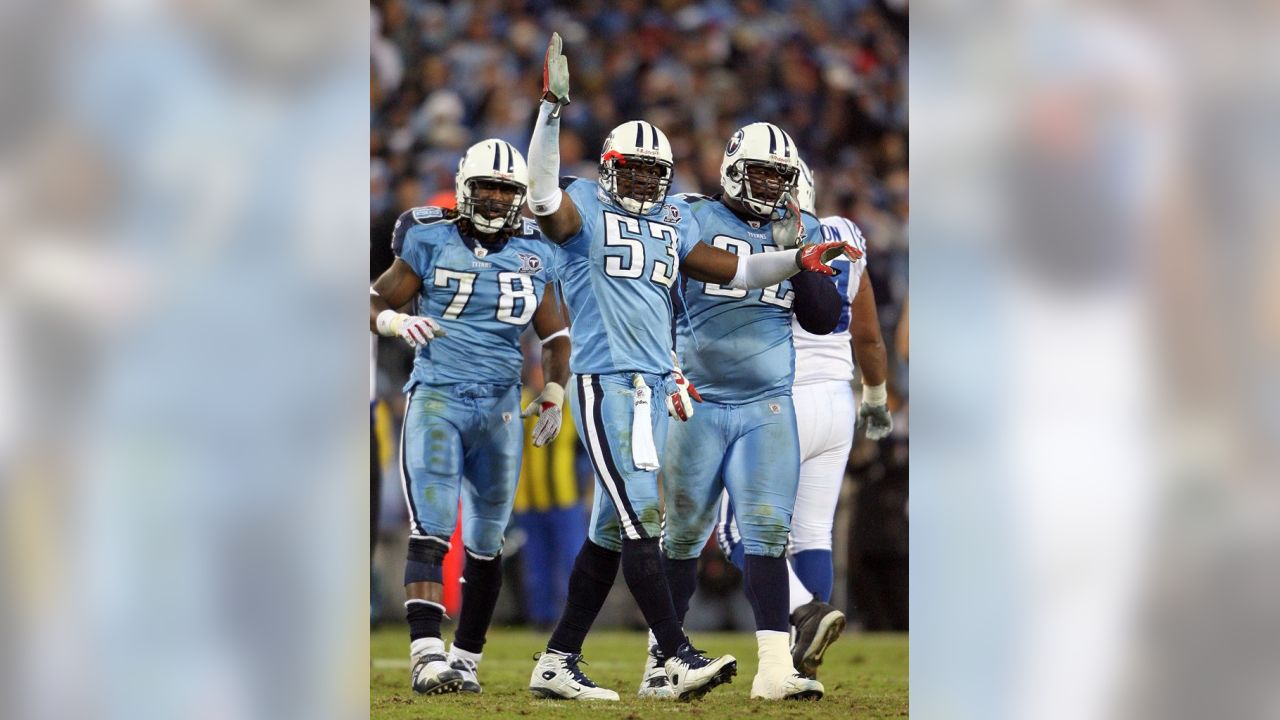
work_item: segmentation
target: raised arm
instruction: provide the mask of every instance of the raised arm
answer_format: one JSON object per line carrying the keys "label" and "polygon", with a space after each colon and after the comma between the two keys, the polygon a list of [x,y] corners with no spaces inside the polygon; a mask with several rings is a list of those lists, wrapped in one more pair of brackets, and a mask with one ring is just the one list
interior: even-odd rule
{"label": "raised arm", "polygon": [[522,411],[522,417],[537,415],[539,419],[532,432],[534,447],[541,447],[554,440],[560,431],[562,420],[562,407],[564,400],[564,385],[568,383],[571,346],[569,333],[552,284],[548,284],[533,319],[533,326],[542,343],[542,362],[544,385],[542,392]]}
{"label": "raised arm", "polygon": [[[775,285],[803,270],[830,276],[837,273],[827,263],[843,254],[855,262],[863,255],[857,248],[843,241],[803,245],[798,248],[741,257],[727,251],[701,242],[685,256],[680,269],[690,278],[705,282],[713,282],[739,289],[761,288]],[[774,239],[780,245],[788,244],[779,240],[779,235],[783,234],[793,237],[798,234],[803,222],[800,210],[793,197],[788,193],[785,197],[786,212],[783,218],[774,223]]]}
{"label": "raised arm", "polygon": [[561,52],[562,42],[558,33],[553,33],[544,61],[544,79],[543,96],[527,155],[530,178],[527,204],[537,219],[542,232],[555,243],[562,243],[577,234],[581,228],[581,218],[573,201],[564,202],[564,194],[559,185],[559,153],[558,144],[561,108],[569,103],[567,61]]}

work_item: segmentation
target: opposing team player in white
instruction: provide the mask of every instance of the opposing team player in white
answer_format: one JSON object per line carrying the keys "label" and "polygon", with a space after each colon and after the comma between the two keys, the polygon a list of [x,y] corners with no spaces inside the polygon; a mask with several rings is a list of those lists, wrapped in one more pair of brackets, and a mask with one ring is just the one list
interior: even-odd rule
{"label": "opposing team player in white", "polygon": [[[518,339],[531,322],[543,342],[543,366],[548,380],[539,399],[524,411],[541,415],[532,437],[536,446],[548,443],[560,430],[563,385],[568,381],[569,339],[550,284],[549,251],[534,222],[519,217],[529,181],[527,167],[519,152],[505,141],[490,138],[466,150],[456,178],[457,212],[436,207],[413,208],[400,216],[393,233],[394,263],[371,287],[371,327],[382,335],[401,338],[416,350],[401,440],[401,469],[411,525],[404,579],[412,659],[411,684],[417,693],[481,692],[477,670],[501,584],[501,551],[521,465],[523,442],[519,405],[522,353]],[[462,503],[462,539],[466,553],[462,607],[452,647],[446,654],[440,628],[443,615],[441,564],[457,521],[460,495]],[[413,300],[414,315],[396,311]]]}
{"label": "opposing team player in white", "polygon": [[[832,216],[820,219],[823,239],[849,242],[864,253],[856,260],[841,258],[831,264],[843,271],[831,278],[845,301],[836,329],[828,335],[812,335],[797,323],[792,328],[796,354],[793,396],[797,418],[801,456],[800,477],[792,518],[788,552],[791,582],[790,603],[793,635],[792,656],[796,670],[813,679],[828,647],[838,638],[846,624],[845,614],[829,604],[833,585],[832,532],[835,512],[855,430],[853,381],[855,356],[862,375],[862,401],[857,413],[857,425],[865,426],[868,439],[879,440],[892,433],[892,418],[887,407],[886,375],[887,359],[871,284],[866,273],[866,242],[858,227],[847,218]],[[731,501],[723,495],[717,533],[722,549],[741,567],[742,541]],[[816,215],[813,177],[807,165],[802,163],[797,198],[804,212]]]}
{"label": "opposing team player in white", "polygon": [[[671,287],[680,273],[739,289],[774,286],[803,269],[832,273],[824,262],[851,250],[845,243],[835,242],[741,258],[699,241],[698,225],[686,203],[666,196],[674,172],[671,145],[661,130],[644,121],[627,121],[613,130],[603,145],[597,181],[559,177],[559,113],[569,100],[569,75],[559,36],[553,35],[544,64],[543,97],[529,150],[530,172],[529,205],[547,239],[554,244],[553,261],[573,322],[574,341],[570,365],[577,379],[573,390],[577,428],[598,478],[589,536],[574,563],[565,611],[531,675],[530,691],[544,698],[618,700],[617,692],[597,686],[580,668],[582,644],[620,569],[659,646],[670,696],[695,699],[736,674],[736,660],[730,656],[708,657],[692,647],[676,617],[658,545],[661,524],[657,472],[666,438],[669,412],[685,419],[692,411],[687,385],[673,367]],[[655,396],[667,397],[667,408],[650,400]]]}

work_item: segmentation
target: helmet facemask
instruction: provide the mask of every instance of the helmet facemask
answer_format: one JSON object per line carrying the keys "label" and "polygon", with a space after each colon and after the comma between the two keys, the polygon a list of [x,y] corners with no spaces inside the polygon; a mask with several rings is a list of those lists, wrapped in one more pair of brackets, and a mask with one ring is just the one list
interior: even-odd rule
{"label": "helmet facemask", "polygon": [[458,206],[459,215],[467,219],[478,232],[485,234],[493,234],[504,230],[513,230],[519,227],[522,207],[525,201],[526,187],[518,183],[491,178],[480,177],[468,180]]}
{"label": "helmet facemask", "polygon": [[773,219],[775,214],[782,206],[785,195],[796,191],[798,173],[796,168],[785,164],[744,158],[735,162],[727,168],[726,173],[731,179],[740,183],[740,192],[736,195],[732,196],[753,213],[763,218]]}
{"label": "helmet facemask", "polygon": [[673,173],[673,165],[664,159],[640,155],[623,155],[615,151],[605,153],[600,163],[599,174],[601,182],[613,201],[630,213],[644,215],[663,205],[669,189]]}

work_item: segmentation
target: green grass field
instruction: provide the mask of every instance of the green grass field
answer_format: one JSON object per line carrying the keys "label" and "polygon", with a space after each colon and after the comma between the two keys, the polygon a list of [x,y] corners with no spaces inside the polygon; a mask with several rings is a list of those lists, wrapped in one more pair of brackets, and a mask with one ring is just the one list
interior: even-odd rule
{"label": "green grass field", "polygon": [[683,703],[642,700],[635,696],[646,651],[646,638],[641,632],[595,631],[589,636],[584,649],[585,671],[599,684],[618,691],[622,699],[616,703],[561,702],[536,699],[526,690],[533,664],[532,655],[543,648],[548,634],[527,631],[494,629],[490,633],[479,675],[485,691],[480,695],[417,696],[409,689],[407,633],[399,627],[375,631],[371,638],[371,719],[380,720],[439,718],[461,720],[479,717],[624,718],[630,720],[681,715],[706,718],[896,718],[908,716],[908,636],[904,634],[860,634],[848,632],[829,650],[818,677],[825,685],[826,697],[818,702],[770,702],[749,700],[750,684],[756,668],[754,634],[695,633],[695,645],[715,654],[732,653],[739,661],[739,673],[731,684],[716,689],[699,702]]}

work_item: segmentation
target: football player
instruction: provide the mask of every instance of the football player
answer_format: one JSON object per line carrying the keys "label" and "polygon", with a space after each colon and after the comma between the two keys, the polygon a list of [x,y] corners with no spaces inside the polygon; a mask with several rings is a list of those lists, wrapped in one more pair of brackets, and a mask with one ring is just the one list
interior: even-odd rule
{"label": "football player", "polygon": [[[813,679],[828,647],[838,638],[846,624],[845,614],[829,604],[833,585],[832,532],[835,512],[855,430],[853,380],[854,356],[862,374],[862,400],[856,424],[865,426],[868,439],[878,440],[892,433],[892,418],[887,407],[886,376],[888,366],[873,293],[866,271],[866,242],[859,228],[847,218],[833,216],[820,219],[823,239],[848,241],[863,253],[857,260],[839,258],[831,264],[843,271],[831,279],[842,297],[839,320],[832,334],[812,334],[798,324],[793,327],[796,361],[793,395],[797,417],[801,464],[788,550],[791,585],[790,616],[793,634],[792,660],[797,671]],[[739,503],[725,496],[717,524],[719,542],[727,554],[742,566],[742,540],[735,512]],[[804,212],[815,214],[812,174],[803,163],[797,197]]]}
{"label": "football player", "polygon": [[[801,459],[791,389],[796,363],[792,340],[792,320],[813,333],[830,333],[838,321],[841,304],[832,282],[814,273],[801,273],[778,284],[754,291],[691,279],[681,284],[683,308],[677,314],[677,351],[687,377],[704,399],[696,416],[671,430],[665,456],[664,491],[669,510],[662,540],[677,617],[683,617],[695,588],[698,558],[712,530],[723,490],[739,511],[745,587],[756,620],[759,662],[750,697],[768,699],[820,699],[825,691],[821,683],[797,674],[789,650],[788,580],[785,554]],[[782,243],[821,236],[817,218],[802,214],[793,198],[801,165],[797,147],[785,130],[761,121],[738,129],[726,144],[721,167],[721,193],[714,197],[686,196],[700,227],[702,242],[749,258],[778,251],[780,237],[798,222],[804,233]]]}
{"label": "football player", "polygon": [[[697,241],[699,230],[687,203],[666,196],[673,174],[673,154],[665,134],[646,121],[629,121],[615,128],[604,142],[596,181],[559,177],[558,135],[560,110],[569,102],[569,75],[559,36],[554,33],[545,57],[543,97],[531,142],[529,204],[548,240],[555,245],[553,261],[573,320],[574,419],[598,479],[588,537],[576,559],[564,613],[531,675],[530,691],[548,698],[617,700],[617,692],[596,686],[580,668],[582,644],[621,567],[628,587],[648,623],[663,659],[664,694],[686,700],[699,697],[736,674],[736,660],[730,656],[708,657],[691,646],[675,614],[658,544],[661,524],[657,472],[667,433],[668,412],[685,419],[693,412],[686,381],[672,363],[672,311],[670,289],[679,274],[742,289],[775,285],[803,269],[832,272],[823,262],[847,251],[844,243],[834,242],[792,251],[742,257]],[[666,408],[651,399],[664,396]]]}
{"label": "football player", "polygon": [[[413,689],[418,693],[481,692],[477,669],[501,584],[501,551],[521,465],[522,439],[520,374],[523,358],[518,338],[531,322],[542,343],[542,364],[549,382],[524,414],[540,414],[532,439],[540,447],[559,433],[570,342],[551,284],[553,277],[546,245],[535,222],[520,217],[529,179],[524,157],[507,142],[490,138],[470,147],[461,160],[456,178],[457,211],[422,206],[403,213],[393,230],[394,263],[371,287],[370,322],[376,333],[401,338],[416,350],[401,437],[401,469],[411,528],[405,573]],[[441,564],[456,524],[460,495],[462,503],[462,539],[466,552],[462,609],[453,643],[446,654],[440,628],[443,615]],[[413,301],[413,315],[396,310]]]}

